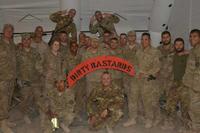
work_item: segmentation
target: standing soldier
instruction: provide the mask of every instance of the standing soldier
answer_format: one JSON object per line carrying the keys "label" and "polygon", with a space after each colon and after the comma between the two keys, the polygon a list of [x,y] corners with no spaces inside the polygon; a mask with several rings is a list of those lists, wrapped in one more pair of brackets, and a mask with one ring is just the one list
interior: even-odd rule
{"label": "standing soldier", "polygon": [[186,68],[184,77],[183,78],[183,84],[189,89],[190,93],[191,100],[190,103],[189,113],[192,123],[192,133],[199,133],[200,129],[200,31],[199,29],[195,29],[190,32],[190,41],[192,48],[189,55]]}
{"label": "standing soldier", "polygon": [[31,47],[35,48],[40,55],[43,61],[44,55],[44,53],[47,51],[48,45],[42,38],[43,34],[43,27],[41,26],[37,26],[35,30],[33,38],[32,37]]}
{"label": "standing soldier", "polygon": [[[77,82],[76,83],[73,87],[72,89],[74,90],[75,94],[76,107],[75,110],[77,114],[78,117],[83,111],[85,111],[86,100],[85,97],[86,97],[85,82],[84,78],[82,79],[81,79]],[[68,72],[68,73],[76,67],[81,61],[81,57],[78,53],[78,45],[76,41],[71,41],[70,44],[70,50],[69,54],[65,56],[64,61],[64,67]]]}
{"label": "standing soldier", "polygon": [[107,132],[108,133],[113,133],[113,128],[123,115],[122,108],[124,103],[124,99],[123,92],[120,90],[123,90],[116,85],[112,83],[112,78],[110,73],[106,72],[104,72],[101,76],[101,84],[97,86],[93,86],[94,90],[93,88],[92,91],[88,99],[88,105],[87,103],[89,120],[88,120],[90,128],[93,129],[105,128],[106,126]]}
{"label": "standing soldier", "polygon": [[142,48],[137,51],[136,56],[138,60],[139,70],[138,78],[140,90],[141,92],[141,97],[143,104],[145,116],[145,128],[151,128],[154,124],[154,120],[156,120],[155,122],[159,119],[160,115],[159,117],[160,110],[158,102],[159,100],[159,93],[157,81],[157,75],[160,70],[160,60],[159,62],[160,55],[160,51],[151,46],[151,41],[150,34],[148,33],[143,33],[141,39]]}
{"label": "standing soldier", "polygon": [[162,96],[166,97],[166,95],[168,95],[170,87],[172,86],[173,80],[172,71],[173,67],[172,63],[173,64],[174,47],[172,43],[171,42],[171,35],[169,31],[163,31],[161,35],[162,43],[163,44],[158,47],[159,51],[160,49],[161,55],[160,59],[161,65],[161,69],[158,76],[159,76],[160,92]]}
{"label": "standing soldier", "polygon": [[112,14],[104,13],[103,15],[101,11],[96,11],[94,16],[92,16],[90,20],[89,29],[92,34],[96,34],[98,32],[100,36],[101,37],[102,37],[104,32],[106,31],[110,31],[108,32],[112,33],[112,35],[117,36],[117,32],[116,32],[114,24],[119,23],[120,20],[116,15]]}
{"label": "standing soldier", "polygon": [[[112,38],[110,41],[110,48],[108,50],[110,56],[114,56],[116,57],[123,58],[123,56],[120,49],[119,48],[119,42],[117,38]],[[122,79],[123,73],[119,71],[115,70],[109,70],[109,71],[112,75],[113,83],[114,83],[120,87],[121,89],[122,87]]]}
{"label": "standing soldier", "polygon": [[67,34],[68,38],[72,37],[72,40],[77,40],[77,31],[75,23],[74,24],[73,20],[76,14],[76,10],[74,9],[70,9],[69,11],[65,10],[56,12],[50,15],[50,20],[56,23],[57,24],[53,35],[52,38],[56,37],[57,33],[62,32],[60,31],[65,31]]}
{"label": "standing soldier", "polygon": [[63,58],[68,54],[69,50],[69,45],[70,41],[68,37],[66,32],[64,31],[62,31],[58,33],[58,38],[60,42],[61,46],[60,44],[60,51],[61,55]]}
{"label": "standing soldier", "polygon": [[[104,55],[106,55],[109,53],[105,50],[101,50],[103,49],[99,46],[99,40],[95,38],[93,38],[91,42],[91,47],[89,47],[85,53],[83,55],[81,60],[84,61],[91,58]],[[87,95],[88,97],[91,91],[92,91],[91,88],[92,90],[94,85],[95,86],[98,82],[100,79],[99,80],[101,73],[104,71],[102,70],[97,70],[93,72],[86,75],[86,85]]]}
{"label": "standing soldier", "polygon": [[168,129],[173,128],[175,123],[173,121],[177,119],[177,115],[176,117],[177,111],[177,107],[180,102],[180,108],[182,116],[182,119],[184,126],[187,126],[189,118],[188,114],[189,104],[189,93],[187,88],[182,85],[182,79],[185,72],[186,65],[188,56],[189,53],[184,49],[184,41],[182,38],[178,38],[174,41],[174,45],[175,53],[173,57],[173,64],[172,62],[173,68],[173,85],[174,86],[170,87],[169,93],[167,97],[166,107],[167,115],[167,120],[165,121],[165,125],[161,128],[166,129],[164,128]]}
{"label": "standing soldier", "polygon": [[[56,91],[55,83],[59,82],[63,83],[65,78],[65,75],[63,67],[63,60],[60,54],[59,50],[60,46],[60,42],[58,40],[54,40],[51,45],[49,51],[46,53],[44,61],[44,68],[45,82],[45,86],[44,95],[49,103],[49,108],[44,105],[42,109],[44,110],[44,112],[41,120],[42,126],[43,129],[45,133],[50,133],[52,132],[52,128],[50,126],[50,121],[49,116],[51,119],[51,113],[56,114],[56,117],[60,123],[60,127],[66,132],[70,131],[68,127],[71,123],[73,119],[74,115],[74,94],[71,89],[66,92],[64,91],[61,93],[58,92],[60,91]],[[71,100],[65,100],[67,96]]]}
{"label": "standing soldier", "polygon": [[36,105],[39,101],[41,94],[41,86],[39,85],[40,79],[39,72],[42,72],[41,68],[43,67],[37,65],[41,65],[40,62],[41,58],[39,53],[36,50],[36,49],[30,47],[31,43],[31,38],[30,34],[23,34],[22,37],[22,49],[17,51],[17,78],[18,84],[20,87],[20,91],[22,96],[21,109],[21,110],[24,114],[24,119],[26,123],[30,124],[31,122],[31,121],[28,116],[28,113],[30,105],[30,102],[33,98]]}
{"label": "standing soldier", "polygon": [[[136,120],[138,117],[138,104],[142,102],[139,102],[139,92],[138,81],[136,77],[132,77],[128,75],[124,75],[124,80],[123,78],[124,83],[125,93],[127,96],[128,100],[128,104],[129,120],[122,125],[125,127],[131,126],[135,124],[136,124]],[[139,49],[140,47],[138,43],[136,41],[136,35],[135,31],[129,31],[128,34],[128,42],[125,48],[125,54],[124,52],[125,58],[125,59],[131,63],[134,67],[136,72],[136,76],[138,73],[138,66],[136,57],[136,53]]]}
{"label": "standing soldier", "polygon": [[13,133],[13,132],[9,126],[8,118],[9,116],[8,114],[9,110],[8,110],[10,106],[13,92],[15,84],[16,78],[16,47],[13,41],[13,35],[14,27],[10,24],[5,24],[3,28],[3,35],[1,40],[0,41],[0,106],[1,104],[0,113],[0,127],[3,132],[4,133]]}

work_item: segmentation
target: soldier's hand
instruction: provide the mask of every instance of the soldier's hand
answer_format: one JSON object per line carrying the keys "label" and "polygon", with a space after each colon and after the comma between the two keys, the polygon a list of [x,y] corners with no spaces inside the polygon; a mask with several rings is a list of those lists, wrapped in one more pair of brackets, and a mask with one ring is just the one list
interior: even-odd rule
{"label": "soldier's hand", "polygon": [[101,116],[102,118],[106,118],[108,114],[108,110],[107,109],[105,110],[101,113]]}
{"label": "soldier's hand", "polygon": [[90,24],[93,24],[96,20],[95,16],[93,15],[90,19]]}

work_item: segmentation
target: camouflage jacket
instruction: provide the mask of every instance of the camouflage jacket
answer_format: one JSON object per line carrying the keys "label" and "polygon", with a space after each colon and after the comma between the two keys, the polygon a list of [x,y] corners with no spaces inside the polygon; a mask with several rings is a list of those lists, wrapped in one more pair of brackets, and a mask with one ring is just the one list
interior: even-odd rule
{"label": "camouflage jacket", "polygon": [[0,81],[2,81],[16,79],[16,47],[14,43],[13,42],[9,43],[9,44],[4,41],[5,40],[0,40]]}
{"label": "camouflage jacket", "polygon": [[183,84],[192,89],[195,91],[196,91],[200,93],[200,45],[197,45],[197,46],[191,49],[188,59],[186,67],[185,74],[183,78]]}
{"label": "camouflage jacket", "polygon": [[104,31],[107,31],[105,30],[112,32],[110,33],[115,33],[113,34],[117,35],[114,24],[119,22],[120,20],[117,16],[113,15],[111,17],[107,17],[103,18],[104,19],[100,22],[97,22],[97,23],[93,25],[91,24],[89,25],[89,29],[91,33],[96,34],[98,32],[101,38],[103,35]]}
{"label": "camouflage jacket", "polygon": [[169,49],[165,50],[162,44],[160,47],[159,45],[158,50],[160,50],[161,54],[160,60],[161,64],[161,68],[159,73],[159,77],[166,80],[167,78],[168,80],[171,79],[172,81],[173,75],[173,63],[174,49],[173,44],[169,44]]}
{"label": "camouflage jacket", "polygon": [[37,80],[39,80],[39,72],[43,71],[42,70],[38,70],[38,69],[42,69],[42,66],[38,66],[38,65],[42,65],[40,61],[41,61],[41,59],[40,54],[35,50],[37,49],[32,48],[31,47],[29,52],[28,52],[23,48],[22,50],[18,50],[17,53],[17,78],[20,80],[30,81],[33,82]]}
{"label": "camouflage jacket", "polygon": [[67,16],[62,16],[60,11],[56,12],[50,15],[50,20],[51,20],[56,23],[57,23],[55,30],[55,31],[59,30],[64,27],[66,27],[60,31],[65,31],[68,35],[68,37],[70,37],[69,35],[71,34],[72,39],[75,40],[77,39],[77,31],[76,26],[72,19],[71,19]]}
{"label": "camouflage jacket", "polygon": [[106,109],[108,109],[108,111],[112,111],[111,112],[115,110],[122,109],[122,107],[124,103],[124,96],[121,89],[117,86],[113,84],[109,87],[103,88],[104,87],[100,85],[95,87],[91,93],[88,99],[87,110],[88,110],[88,114],[89,116],[94,115],[100,113]]}
{"label": "camouflage jacket", "polygon": [[160,70],[160,60],[159,60],[161,53],[160,55],[160,51],[155,48],[151,46],[150,46],[145,49],[142,48],[137,51],[136,56],[138,60],[139,72],[139,73],[143,73],[145,77],[146,76],[153,75],[155,76]]}

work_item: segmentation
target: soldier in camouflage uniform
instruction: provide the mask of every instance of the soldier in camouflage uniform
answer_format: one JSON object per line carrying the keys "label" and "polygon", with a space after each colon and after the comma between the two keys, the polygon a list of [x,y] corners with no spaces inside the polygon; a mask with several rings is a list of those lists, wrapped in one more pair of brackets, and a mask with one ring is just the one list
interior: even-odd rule
{"label": "soldier in camouflage uniform", "polygon": [[8,119],[9,115],[8,114],[11,101],[14,88],[16,79],[16,47],[12,39],[13,35],[14,28],[13,26],[9,24],[5,24],[3,30],[3,35],[1,40],[0,41],[0,98],[0,106],[1,104],[0,113],[0,128],[3,133],[13,133],[13,131],[9,128],[9,124]]}
{"label": "soldier in camouflage uniform", "polygon": [[31,47],[35,48],[40,55],[42,60],[43,60],[44,56],[43,58],[45,52],[46,52],[48,48],[48,44],[42,39],[43,33],[43,27],[41,26],[37,26],[35,29],[34,36],[32,37],[31,46]]}
{"label": "soldier in camouflage uniform", "polygon": [[121,20],[115,15],[106,13],[102,14],[101,11],[96,11],[94,16],[92,16],[90,22],[89,29],[92,34],[96,34],[98,32],[100,36],[101,37],[102,37],[104,32],[107,31],[108,31],[114,35],[116,36],[117,35],[114,24],[118,23]]}
{"label": "soldier in camouflage uniform", "polygon": [[[83,55],[81,61],[84,61],[91,58],[104,55],[108,55],[108,53],[105,48],[104,51],[99,45],[99,40],[95,38],[93,38],[91,42],[91,47],[89,47],[85,53]],[[97,70],[95,71],[90,73],[86,75],[86,87],[87,95],[88,97],[91,91],[92,91],[91,88],[92,90],[94,85],[95,86],[98,82],[100,80],[100,76],[103,71],[104,70]]]}
{"label": "soldier in camouflage uniform", "polygon": [[100,128],[106,127],[108,133],[113,133],[113,131],[112,129],[118,121],[119,121],[123,114],[122,109],[124,101],[124,99],[123,92],[120,90],[123,90],[114,84],[112,84],[112,78],[110,73],[106,72],[104,72],[101,77],[101,84],[95,87],[92,91],[88,99],[88,104],[87,104],[89,120],[88,120],[90,128],[92,129],[96,129],[96,130]]}
{"label": "soldier in camouflage uniform", "polygon": [[177,119],[177,109],[179,102],[180,104],[180,108],[182,116],[182,120],[185,127],[187,126],[189,119],[188,113],[189,105],[189,93],[187,88],[182,85],[182,79],[185,72],[186,65],[188,56],[188,52],[184,50],[184,41],[182,38],[178,38],[174,41],[174,45],[175,53],[173,57],[173,64],[172,62],[173,68],[173,84],[171,88],[170,86],[169,92],[167,97],[166,108],[167,114],[167,118],[168,122],[165,122],[165,126],[161,128],[167,129],[172,128],[173,128],[175,123],[173,121]]}
{"label": "soldier in camouflage uniform", "polygon": [[[81,79],[77,82],[76,83],[73,87],[73,89],[75,92],[75,100],[77,104],[76,105],[75,110],[77,114],[77,116],[83,111],[85,111],[86,97],[85,81],[84,77],[83,79]],[[81,57],[78,53],[78,43],[77,45],[76,41],[71,41],[70,46],[70,50],[69,54],[65,56],[64,61],[64,68],[69,72],[77,66],[81,61]]]}
{"label": "soldier in camouflage uniform", "polygon": [[31,38],[30,34],[23,34],[22,37],[22,49],[17,51],[17,81],[20,88],[20,89],[22,100],[20,104],[21,108],[21,110],[24,114],[24,119],[26,123],[30,124],[32,122],[31,121],[28,116],[30,104],[30,100],[31,102],[33,98],[34,100],[34,104],[35,102],[36,106],[39,101],[41,94],[41,87],[39,83],[40,81],[40,73],[38,72],[42,72],[42,68],[40,60],[41,60],[40,54],[33,48],[31,48]]}
{"label": "soldier in camouflage uniform", "polygon": [[[140,102],[139,101],[139,96],[140,94],[138,85],[138,81],[136,77],[132,77],[126,74],[126,76],[124,73],[124,80],[123,78],[124,83],[125,93],[127,96],[128,100],[128,104],[129,120],[122,125],[125,127],[131,126],[135,124],[136,124],[136,120],[138,116],[138,109],[139,105],[138,104],[142,103]],[[129,31],[128,34],[128,42],[125,48],[125,54],[124,52],[125,58],[125,59],[131,63],[134,67],[136,72],[136,76],[138,73],[138,66],[137,62],[136,53],[139,49],[140,47],[138,43],[136,41],[136,33],[133,31]]]}
{"label": "soldier in camouflage uniform", "polygon": [[74,91],[73,92],[72,88],[66,88],[66,84],[64,81],[63,77],[61,76],[55,83],[55,87],[48,91],[48,95],[47,93],[49,103],[48,106],[47,110],[45,111],[48,119],[46,119],[46,123],[48,123],[49,129],[46,130],[46,133],[48,130],[48,133],[53,132],[50,121],[52,118],[56,118],[58,122],[58,126],[63,129],[64,133],[69,133],[70,131],[69,127],[72,122],[73,122],[75,115],[74,106],[75,108]]}
{"label": "soldier in camouflage uniform", "polygon": [[88,36],[86,36],[85,39],[85,43],[81,45],[79,45],[79,49],[78,53],[82,56],[87,50],[91,45],[91,38]]}
{"label": "soldier in camouflage uniform", "polygon": [[189,113],[192,123],[192,133],[199,133],[200,129],[200,30],[196,29],[195,29],[190,32],[190,41],[192,48],[189,55],[186,68],[184,77],[183,78],[183,84],[189,89],[191,101],[190,102]]}
{"label": "soldier in camouflage uniform", "polygon": [[[59,118],[61,117],[65,117],[63,122],[62,123],[64,122],[65,127],[63,128],[65,132],[68,132],[69,131],[68,127],[71,122],[71,117],[75,114],[71,113],[73,108],[70,108],[66,107],[68,104],[66,98],[59,97],[58,95],[59,93],[55,91],[55,82],[65,78],[65,75],[63,67],[63,61],[59,51],[60,46],[60,42],[58,40],[54,40],[51,45],[51,47],[45,56],[44,65],[45,84],[44,97],[49,103],[50,101],[50,109],[52,109],[51,111],[57,114]],[[45,133],[50,133],[48,132],[52,131],[49,124],[50,120],[48,119],[47,118],[48,115],[46,115],[47,109],[46,111],[47,108],[44,103],[44,105],[41,105],[41,110],[43,110],[43,115],[42,113],[41,118],[42,128]],[[71,92],[65,92],[68,94],[62,95],[64,97],[69,95],[69,98],[73,99],[73,94],[70,94],[74,92],[69,91]],[[62,114],[63,113],[68,115],[59,115],[60,113]],[[67,119],[66,117],[68,116],[69,118]],[[71,106],[70,104],[69,102],[69,106]]]}
{"label": "soldier in camouflage uniform", "polygon": [[[31,47],[36,49],[36,51],[40,54],[41,60],[42,63],[44,59],[44,55],[48,49],[49,46],[48,45],[43,39],[42,36],[43,38],[43,27],[41,26],[37,26],[35,29],[34,36],[32,37],[31,46]],[[41,82],[42,88],[41,88],[43,92],[44,86],[44,76],[41,76],[40,78]]]}
{"label": "soldier in camouflage uniform", "polygon": [[70,9],[67,13],[67,10],[59,11],[54,13],[50,15],[50,20],[56,23],[57,23],[55,30],[56,32],[65,31],[67,34],[68,38],[71,38],[73,40],[77,40],[77,31],[75,23],[73,22],[73,18],[74,18],[76,14],[76,10],[74,9]]}
{"label": "soldier in camouflage uniform", "polygon": [[150,34],[148,33],[143,33],[141,39],[142,48],[137,51],[136,56],[138,60],[138,65],[139,69],[138,80],[139,85],[141,94],[141,97],[143,104],[145,116],[145,128],[150,128],[155,124],[152,122],[156,122],[159,117],[160,110],[158,100],[159,102],[159,93],[157,81],[157,75],[160,70],[160,63],[159,58],[161,53],[160,52],[160,51],[151,46],[151,41]]}
{"label": "soldier in camouflage uniform", "polygon": [[60,47],[60,52],[63,59],[69,52],[69,49],[70,41],[68,37],[67,38],[67,33],[64,31],[62,31],[58,33],[58,37],[61,44]]}
{"label": "soldier in camouflage uniform", "polygon": [[173,65],[172,66],[173,63],[174,47],[172,43],[171,42],[171,35],[169,31],[163,31],[161,35],[162,43],[163,44],[158,47],[159,51],[160,49],[161,55],[161,59],[160,57],[161,65],[161,69],[158,76],[159,76],[160,93],[161,93],[163,100],[167,100],[163,97],[166,97],[168,95],[170,87],[172,86],[173,80],[173,75],[172,73]]}
{"label": "soldier in camouflage uniform", "polygon": [[[123,58],[123,56],[120,49],[119,48],[119,42],[117,38],[112,38],[110,41],[110,48],[108,50],[110,56],[115,56],[121,58]],[[122,88],[122,79],[123,73],[119,71],[115,70],[107,70],[111,73],[112,77],[113,83],[117,85],[121,88]]]}

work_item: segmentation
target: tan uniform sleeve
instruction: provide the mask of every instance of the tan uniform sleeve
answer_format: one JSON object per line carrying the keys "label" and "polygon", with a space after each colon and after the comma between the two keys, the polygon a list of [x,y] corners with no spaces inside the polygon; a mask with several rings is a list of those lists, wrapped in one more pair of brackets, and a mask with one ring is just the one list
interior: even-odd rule
{"label": "tan uniform sleeve", "polygon": [[50,15],[50,20],[56,23],[58,23],[60,20],[61,18],[62,20],[61,11],[57,11],[59,12],[56,12]]}

